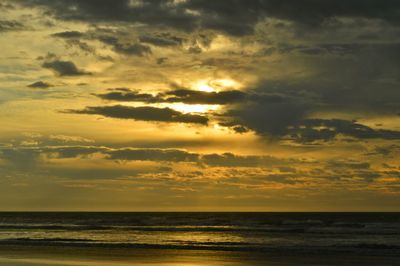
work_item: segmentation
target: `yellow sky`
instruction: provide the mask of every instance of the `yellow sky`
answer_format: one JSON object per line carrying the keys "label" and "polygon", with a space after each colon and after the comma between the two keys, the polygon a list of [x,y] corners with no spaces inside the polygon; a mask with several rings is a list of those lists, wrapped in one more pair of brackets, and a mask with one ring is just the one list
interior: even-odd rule
{"label": "yellow sky", "polygon": [[[358,210],[399,211],[400,167],[399,78],[398,25],[383,13],[355,14],[350,6],[346,17],[335,11],[317,25],[307,25],[306,14],[281,14],[272,7],[261,7],[258,14],[248,14],[246,8],[235,5],[233,14],[228,14],[215,5],[200,7],[185,1],[158,6],[154,3],[113,9],[105,15],[99,8],[75,1],[71,4],[60,1],[3,1],[0,11],[0,210],[133,210],[336,211]],[[154,18],[146,10],[165,14]],[[380,39],[373,38],[373,34],[384,30]],[[235,23],[230,16],[242,18]],[[264,10],[270,10],[271,16],[265,16]]]}

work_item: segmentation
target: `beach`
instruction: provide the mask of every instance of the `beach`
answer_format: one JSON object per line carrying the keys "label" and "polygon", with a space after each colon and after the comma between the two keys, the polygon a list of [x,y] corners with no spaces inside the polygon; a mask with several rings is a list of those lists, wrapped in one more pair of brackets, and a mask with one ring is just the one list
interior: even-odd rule
{"label": "beach", "polygon": [[146,265],[220,266],[231,265],[342,265],[400,265],[400,214],[396,213],[216,213],[122,213],[49,212],[37,213],[23,212],[21,213],[0,213],[0,265],[11,266],[49,265],[66,266],[97,265],[101,266]]}
{"label": "beach", "polygon": [[0,248],[0,265],[19,266],[53,265],[62,266],[90,266],[94,265],[103,266],[125,266],[129,265],[148,266],[152,265],[173,266],[177,265],[186,266],[206,266],[210,265],[221,266],[246,265],[255,266],[268,265],[272,266],[295,265],[388,265],[399,265],[400,261],[399,256],[374,254],[364,255],[348,253],[325,253],[321,254],[313,253],[282,253],[266,252],[262,253],[258,252],[245,252],[189,250],[130,249],[60,247],[4,246]]}

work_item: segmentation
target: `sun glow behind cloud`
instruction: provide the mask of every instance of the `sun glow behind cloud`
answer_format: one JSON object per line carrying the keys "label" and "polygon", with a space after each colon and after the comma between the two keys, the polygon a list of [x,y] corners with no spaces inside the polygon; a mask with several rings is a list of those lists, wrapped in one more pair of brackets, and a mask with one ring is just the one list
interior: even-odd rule
{"label": "sun glow behind cloud", "polygon": [[213,92],[217,90],[214,87],[210,86],[208,81],[206,80],[201,80],[203,81],[198,81],[196,82],[192,85],[193,89],[200,91],[209,92]]}
{"label": "sun glow behind cloud", "polygon": [[[223,79],[209,79],[199,80],[192,83],[189,87],[194,90],[210,93],[214,93],[218,92],[222,90],[227,90],[236,89],[240,88],[240,84],[236,81],[229,78]],[[168,107],[181,112],[186,113],[205,113],[218,110],[222,107],[217,104],[194,104],[176,103],[171,104],[160,104],[157,106],[164,107]]]}
{"label": "sun glow behind cloud", "polygon": [[216,79],[200,80],[193,83],[192,82],[191,88],[195,90],[207,92],[217,92],[222,90],[233,89],[238,89],[240,88],[240,84],[236,81],[232,79],[226,78],[222,79]]}
{"label": "sun glow behind cloud", "polygon": [[206,113],[211,111],[215,111],[219,109],[221,107],[218,105],[196,104],[191,104],[193,105],[180,103],[175,103],[173,104],[169,104],[165,107],[169,107],[175,110],[185,113]]}

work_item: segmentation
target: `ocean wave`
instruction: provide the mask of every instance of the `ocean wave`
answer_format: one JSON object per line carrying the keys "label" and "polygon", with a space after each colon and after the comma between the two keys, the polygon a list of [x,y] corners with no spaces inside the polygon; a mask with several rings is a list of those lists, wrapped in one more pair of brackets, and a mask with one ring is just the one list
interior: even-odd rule
{"label": "ocean wave", "polygon": [[112,248],[135,249],[168,249],[191,250],[204,250],[227,251],[267,252],[287,252],[291,251],[302,252],[360,252],[370,254],[374,252],[381,254],[395,254],[400,255],[400,245],[394,245],[371,243],[360,243],[352,245],[333,245],[329,246],[307,245],[262,245],[253,243],[241,242],[201,242],[183,241],[175,243],[150,244],[148,243],[127,243],[115,242],[117,243],[96,241],[88,239],[54,238],[17,238],[11,239],[0,240],[0,246],[22,246],[63,247],[100,248]]}
{"label": "ocean wave", "polygon": [[338,235],[344,234],[371,235],[400,235],[400,230],[396,227],[383,226],[379,227],[376,226],[372,227],[364,225],[350,225],[350,224],[326,226],[317,225],[311,226],[295,226],[291,225],[281,226],[256,226],[252,227],[248,226],[137,226],[85,225],[65,225],[43,224],[17,224],[15,225],[7,224],[0,225],[0,232],[9,231],[27,230],[32,232],[44,230],[72,232],[77,231],[116,231],[120,232],[124,231],[129,232],[222,232],[239,233],[243,232],[264,233],[270,233],[277,234],[281,233],[302,234]]}
{"label": "ocean wave", "polygon": [[40,224],[42,225],[32,224],[12,225],[6,224],[8,225],[0,225],[0,230],[22,230],[20,229],[29,230],[55,230],[74,231],[95,230],[108,230],[113,228],[112,226],[90,225],[56,225]]}

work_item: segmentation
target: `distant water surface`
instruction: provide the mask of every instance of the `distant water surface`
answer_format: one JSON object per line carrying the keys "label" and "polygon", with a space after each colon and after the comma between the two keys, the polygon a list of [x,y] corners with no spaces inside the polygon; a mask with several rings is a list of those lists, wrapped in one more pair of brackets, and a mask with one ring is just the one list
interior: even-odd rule
{"label": "distant water surface", "polygon": [[329,251],[341,251],[362,253],[377,252],[384,254],[400,254],[400,213],[394,213],[77,213],[55,213],[32,213],[2,212],[0,216],[0,245],[92,247],[115,247],[149,249],[176,249],[268,252],[269,251],[293,251],[306,252]]}

